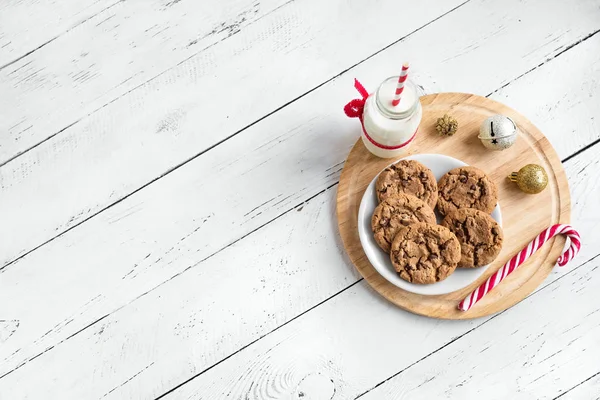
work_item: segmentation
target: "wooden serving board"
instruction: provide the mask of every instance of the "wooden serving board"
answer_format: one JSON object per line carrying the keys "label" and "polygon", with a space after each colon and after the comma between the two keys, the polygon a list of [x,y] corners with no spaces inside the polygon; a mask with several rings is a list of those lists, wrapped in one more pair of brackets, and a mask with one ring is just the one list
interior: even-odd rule
{"label": "wooden serving board", "polygon": [[[411,312],[436,318],[455,319],[477,318],[507,309],[526,297],[548,276],[561,252],[565,242],[564,237],[557,237],[549,242],[467,312],[457,310],[458,302],[484,281],[545,228],[555,223],[570,223],[570,198],[567,179],[558,156],[545,136],[530,122],[524,117],[505,105],[480,96],[458,93],[443,93],[421,97],[423,116],[417,137],[405,156],[418,153],[437,153],[454,157],[485,171],[498,186],[505,238],[503,248],[499,256],[478,281],[463,289],[449,294],[432,296],[414,294],[398,288],[383,278],[371,265],[364,252],[359,238],[357,225],[358,209],[366,187],[379,172],[395,160],[378,158],[370,154],[360,139],[350,152],[341,175],[337,198],[337,211],[339,230],[348,255],[362,276],[377,292],[393,303]],[[478,138],[479,127],[484,119],[495,114],[503,114],[513,119],[519,128],[519,137],[512,147],[503,151],[493,151],[485,149]],[[548,172],[549,185],[541,194],[529,195],[521,192],[514,183],[508,182],[507,175],[530,163],[540,164]],[[459,131],[452,137],[440,137],[435,130],[435,121],[446,113],[458,119]]]}

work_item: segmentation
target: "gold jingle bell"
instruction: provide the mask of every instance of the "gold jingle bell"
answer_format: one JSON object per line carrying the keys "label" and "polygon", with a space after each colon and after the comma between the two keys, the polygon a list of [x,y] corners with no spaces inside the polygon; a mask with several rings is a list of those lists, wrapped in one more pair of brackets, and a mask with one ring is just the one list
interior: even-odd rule
{"label": "gold jingle bell", "polygon": [[541,166],[534,164],[528,164],[520,169],[518,172],[511,173],[508,177],[509,180],[517,183],[518,187],[524,192],[530,194],[536,194],[542,192],[546,187],[548,183],[548,177],[546,171]]}

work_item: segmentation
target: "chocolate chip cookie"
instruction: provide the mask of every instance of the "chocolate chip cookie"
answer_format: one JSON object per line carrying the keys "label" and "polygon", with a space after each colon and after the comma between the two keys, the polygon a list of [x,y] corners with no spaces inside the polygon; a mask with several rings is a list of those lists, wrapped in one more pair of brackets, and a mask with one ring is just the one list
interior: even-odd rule
{"label": "chocolate chip cookie", "polygon": [[426,222],[432,224],[436,224],[436,217],[431,207],[421,200],[411,195],[400,193],[393,197],[389,197],[380,203],[376,208],[372,217],[372,228],[375,240],[378,244],[385,252],[389,253],[392,242],[399,228],[405,226],[415,223],[422,222]]}
{"label": "chocolate chip cookie", "polygon": [[378,198],[380,202],[399,193],[404,193],[412,195],[424,201],[433,209],[436,204],[438,195],[437,182],[431,170],[424,165],[414,160],[402,160],[386,168],[386,169],[379,174],[376,184],[376,190]]}
{"label": "chocolate chip cookie", "polygon": [[462,208],[474,208],[485,212],[489,214],[496,207],[498,197],[497,192],[497,187],[484,172],[477,168],[469,166],[453,169],[444,175],[440,180],[438,184],[438,199],[437,203],[439,212],[443,215],[447,215],[456,210]]}
{"label": "chocolate chip cookie", "polygon": [[461,251],[459,242],[455,235],[448,229],[442,226],[425,223],[417,223],[399,229],[392,243],[390,255],[392,264],[401,278],[413,283],[426,284],[442,281],[454,272],[461,257]]}
{"label": "chocolate chip cookie", "polygon": [[497,257],[501,250],[503,242],[503,233],[502,229],[496,221],[488,214],[475,209],[464,208],[453,212],[446,216],[441,225],[449,228],[457,237],[461,246],[461,259],[457,267],[467,268],[471,268],[483,266],[489,264]]}

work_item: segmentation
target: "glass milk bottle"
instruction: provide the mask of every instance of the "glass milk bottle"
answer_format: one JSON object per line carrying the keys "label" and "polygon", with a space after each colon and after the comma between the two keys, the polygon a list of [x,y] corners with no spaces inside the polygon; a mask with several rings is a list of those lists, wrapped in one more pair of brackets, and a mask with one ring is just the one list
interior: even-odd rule
{"label": "glass milk bottle", "polygon": [[378,90],[370,95],[366,101],[363,114],[363,125],[362,140],[367,149],[376,156],[383,158],[390,158],[399,156],[406,152],[410,144],[416,136],[422,116],[422,109],[415,85],[409,80],[405,81],[400,101],[396,107],[392,105],[398,81],[398,76],[388,78],[379,86]]}

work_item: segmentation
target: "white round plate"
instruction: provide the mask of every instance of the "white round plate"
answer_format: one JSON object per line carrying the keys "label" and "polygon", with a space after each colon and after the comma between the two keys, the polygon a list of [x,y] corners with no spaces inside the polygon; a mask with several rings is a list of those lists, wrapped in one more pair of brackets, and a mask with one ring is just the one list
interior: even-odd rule
{"label": "white round plate", "polygon": [[[368,186],[361,201],[358,217],[358,227],[360,240],[366,255],[373,266],[382,276],[397,287],[413,293],[427,295],[437,295],[450,293],[463,288],[474,282],[484,273],[488,266],[470,269],[457,268],[455,272],[443,281],[432,284],[414,284],[401,279],[392,266],[389,254],[385,253],[377,244],[374,239],[371,227],[371,218],[375,208],[378,204],[375,188],[376,176]],[[437,180],[453,168],[469,165],[459,160],[445,155],[433,154],[420,154],[403,158],[418,161],[431,169]],[[499,203],[490,215],[502,226],[501,213]],[[436,215],[439,223],[442,219],[436,210]]]}

